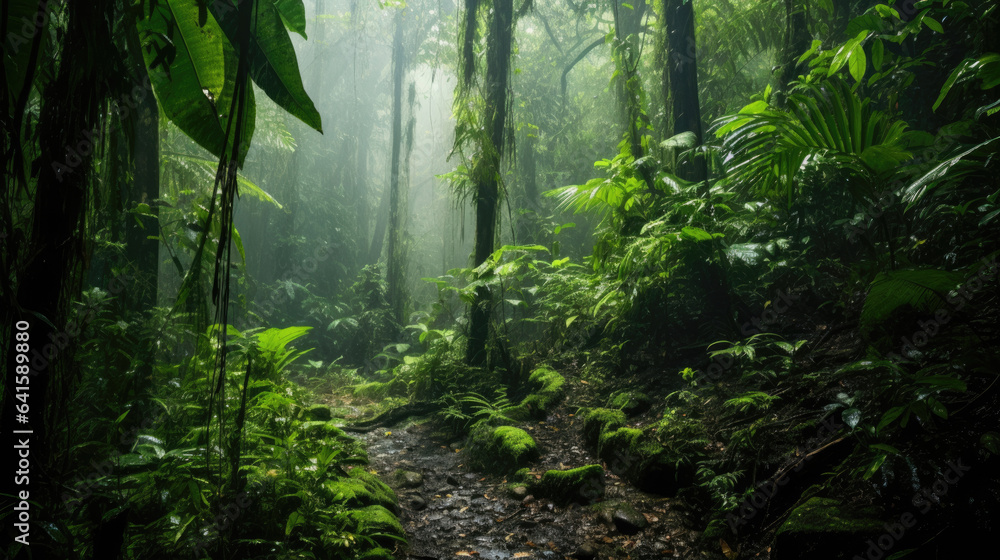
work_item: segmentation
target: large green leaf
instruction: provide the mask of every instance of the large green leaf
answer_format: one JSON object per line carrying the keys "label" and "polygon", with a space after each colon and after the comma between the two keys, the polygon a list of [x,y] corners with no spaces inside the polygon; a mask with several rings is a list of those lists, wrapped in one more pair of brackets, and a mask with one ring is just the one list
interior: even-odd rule
{"label": "large green leaf", "polygon": [[922,312],[932,312],[946,304],[948,292],[957,287],[963,279],[962,274],[936,269],[923,269],[921,270],[902,270],[878,275],[871,285],[861,315],[860,324],[863,331],[868,331],[876,324],[888,318],[893,311],[905,305],[909,305]]}
{"label": "large green leaf", "polygon": [[[257,10],[252,19],[256,24],[250,38],[250,76],[266,95],[287,111],[317,131],[322,132],[321,117],[303,87],[294,49],[278,9],[273,1],[261,0],[255,3]],[[225,2],[213,2],[208,6],[231,45],[239,45],[238,34],[238,25],[235,8]]]}
{"label": "large green leaf", "polygon": [[[166,116],[197,143],[216,156],[221,156],[232,143],[235,131],[231,129],[228,143],[226,133],[235,85],[237,60],[235,51],[225,38],[218,24],[211,16],[202,21],[197,0],[165,0],[143,14],[137,25],[143,52],[153,90]],[[243,161],[253,133],[254,113],[252,90],[248,94],[247,117],[244,124],[239,160]]]}
{"label": "large green leaf", "polygon": [[306,30],[306,18],[303,0],[276,0],[275,4],[282,20],[288,29],[299,34],[305,39],[307,39]]}

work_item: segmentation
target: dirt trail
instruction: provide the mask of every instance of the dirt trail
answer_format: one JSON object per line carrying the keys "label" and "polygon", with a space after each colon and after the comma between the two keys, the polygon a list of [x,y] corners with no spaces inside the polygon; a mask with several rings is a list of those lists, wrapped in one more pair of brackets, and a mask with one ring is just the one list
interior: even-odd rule
{"label": "dirt trail", "polygon": [[[367,444],[372,468],[398,492],[401,510],[400,518],[408,535],[411,550],[398,556],[409,560],[445,559],[470,556],[491,560],[506,560],[511,558],[586,559],[706,558],[689,547],[692,533],[682,527],[679,514],[674,509],[675,501],[641,492],[606,469],[604,497],[589,505],[556,506],[548,500],[513,496],[502,478],[471,471],[463,463],[466,454],[456,451],[463,442],[447,442],[433,432],[429,423],[412,422],[404,425],[384,427],[362,436]],[[537,441],[544,455],[531,466],[532,474],[539,477],[547,470],[572,468],[599,462],[591,451],[584,448],[571,397],[543,421],[522,425]],[[632,505],[650,525],[630,535],[631,529],[612,519],[622,501]],[[423,479],[397,483],[393,475],[399,469],[420,473]]]}

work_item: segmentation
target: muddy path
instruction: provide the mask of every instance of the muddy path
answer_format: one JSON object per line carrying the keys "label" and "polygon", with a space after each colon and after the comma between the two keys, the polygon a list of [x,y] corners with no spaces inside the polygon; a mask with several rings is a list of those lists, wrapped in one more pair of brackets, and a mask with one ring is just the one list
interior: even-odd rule
{"label": "muddy path", "polygon": [[[516,558],[640,559],[651,558],[725,558],[696,551],[691,544],[695,534],[682,526],[678,501],[641,492],[612,472],[605,463],[605,495],[586,504],[556,505],[550,501],[513,492],[504,478],[473,471],[465,465],[466,455],[460,451],[463,441],[447,441],[426,418],[378,429],[360,436],[367,444],[372,469],[398,493],[401,512],[399,516],[408,536],[409,549],[398,552],[397,558],[411,560],[443,559],[470,556],[492,560]],[[530,466],[532,475],[540,478],[547,469],[567,469],[600,462],[581,440],[580,423],[575,417],[574,389],[570,389],[568,397],[545,420],[520,425],[534,436],[542,451],[542,457]],[[420,474],[400,477],[397,470]],[[567,378],[567,385],[581,386]]]}

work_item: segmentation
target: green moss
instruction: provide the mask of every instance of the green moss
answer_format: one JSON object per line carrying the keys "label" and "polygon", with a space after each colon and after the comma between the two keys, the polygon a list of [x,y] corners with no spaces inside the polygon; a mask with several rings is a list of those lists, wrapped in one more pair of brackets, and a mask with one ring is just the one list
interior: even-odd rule
{"label": "green moss", "polygon": [[633,455],[638,455],[640,451],[639,445],[644,432],[640,429],[623,427],[613,431],[609,430],[604,431],[599,437],[598,452],[599,456],[607,460],[614,457],[615,451],[626,451]]}
{"label": "green moss", "polygon": [[519,469],[508,479],[515,483],[524,483],[530,480],[530,469],[526,467]]}
{"label": "green moss", "polygon": [[539,455],[536,442],[527,432],[519,428],[508,426],[501,426],[494,430],[492,436],[494,444],[499,452],[507,456],[515,458],[528,457],[535,458]]}
{"label": "green moss", "polygon": [[520,404],[508,411],[507,416],[517,420],[523,420],[533,417],[537,418],[542,417],[556,404],[563,398],[564,377],[550,368],[543,366],[534,370],[529,377],[529,383],[538,388],[524,399]]}
{"label": "green moss", "polygon": [[861,516],[848,512],[843,508],[838,500],[827,498],[813,497],[793,510],[787,519],[777,531],[776,535],[787,533],[845,533],[850,534],[876,532],[882,529],[882,522],[867,516],[874,515],[872,511],[860,512]]}
{"label": "green moss", "polygon": [[328,421],[332,419],[332,413],[330,408],[325,405],[317,404],[305,408],[300,411],[299,414],[300,419],[307,421]]}
{"label": "green moss", "polygon": [[604,468],[599,465],[587,465],[582,467],[563,471],[555,470],[546,471],[539,482],[531,490],[538,495],[547,497],[558,503],[568,503],[573,502],[590,503],[603,495]]}
{"label": "green moss", "polygon": [[346,507],[353,508],[364,507],[372,505],[380,505],[389,509],[394,509],[396,504],[392,496],[377,490],[367,483],[357,478],[343,478],[335,480],[328,480],[323,483],[329,494],[327,499],[343,503]]}
{"label": "green moss", "polygon": [[466,448],[470,455],[472,463],[478,467],[494,472],[501,472],[515,470],[523,467],[540,456],[536,442],[528,433],[521,429],[509,426],[492,427],[484,425],[480,425],[472,431]]}
{"label": "green moss", "polygon": [[397,541],[388,536],[378,536],[382,535],[391,535],[401,538],[405,538],[405,533],[398,519],[387,509],[378,505],[373,505],[348,512],[348,516],[355,526],[355,532],[372,538],[381,545],[390,546]]}
{"label": "green moss", "polygon": [[369,399],[375,401],[380,400],[388,394],[389,382],[370,382],[353,386],[353,393],[355,397]]}
{"label": "green moss", "polygon": [[596,445],[600,437],[604,432],[616,430],[624,425],[625,421],[625,415],[622,411],[603,408],[587,409],[582,415],[583,419],[583,423],[582,427],[584,439],[589,445]]}
{"label": "green moss", "polygon": [[398,501],[397,497],[391,488],[383,482],[375,475],[359,467],[349,470],[349,478],[360,480],[371,494],[375,504],[381,505],[389,509],[396,510]]}

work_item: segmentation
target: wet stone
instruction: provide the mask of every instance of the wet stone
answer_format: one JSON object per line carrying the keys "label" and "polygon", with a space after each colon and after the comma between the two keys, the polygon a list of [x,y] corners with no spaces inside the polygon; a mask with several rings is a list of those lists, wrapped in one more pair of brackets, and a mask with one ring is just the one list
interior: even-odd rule
{"label": "wet stone", "polygon": [[395,474],[395,479],[400,486],[404,488],[416,488],[422,486],[424,481],[421,474],[416,472],[404,470],[397,470]]}
{"label": "wet stone", "polygon": [[426,500],[420,495],[412,495],[408,497],[406,502],[409,507],[415,511],[420,511],[426,508],[427,506]]}
{"label": "wet stone", "polygon": [[512,496],[516,499],[522,500],[528,495],[526,486],[517,486],[513,488],[512,487],[511,492]]}
{"label": "wet stone", "polygon": [[614,511],[612,516],[612,520],[616,528],[623,534],[630,535],[637,533],[650,525],[644,516],[629,504],[623,504]]}
{"label": "wet stone", "polygon": [[461,484],[459,480],[453,475],[449,474],[446,479],[446,482],[450,485],[454,486],[458,486]]}
{"label": "wet stone", "polygon": [[594,560],[597,556],[597,550],[595,545],[590,542],[585,542],[577,548],[572,557],[578,560]]}

